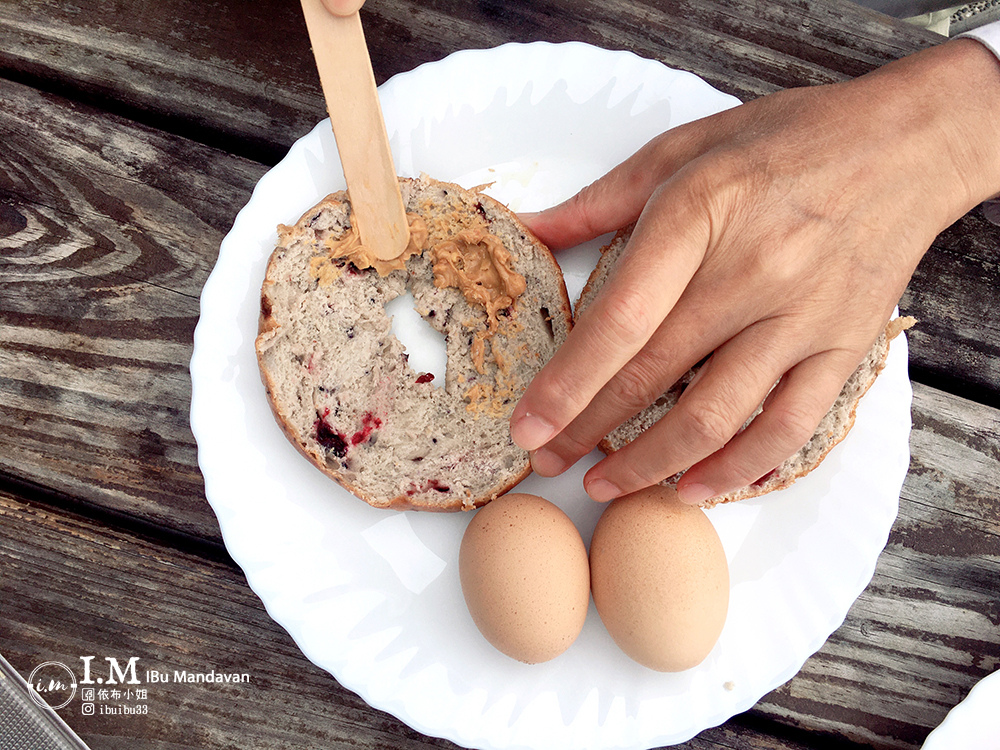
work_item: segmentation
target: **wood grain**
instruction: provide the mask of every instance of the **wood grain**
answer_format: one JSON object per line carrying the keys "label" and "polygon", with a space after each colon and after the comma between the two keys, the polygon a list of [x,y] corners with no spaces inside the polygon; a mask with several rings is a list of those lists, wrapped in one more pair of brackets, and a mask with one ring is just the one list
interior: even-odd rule
{"label": "wood grain", "polygon": [[[5,471],[66,493],[88,504],[217,541],[218,528],[204,500],[187,418],[189,387],[186,368],[197,308],[195,300],[225,224],[261,171],[257,165],[176,139],[6,84],[5,133],[10,134],[2,175],[8,221],[0,301],[1,458]],[[889,747],[913,747],[975,681],[997,666],[995,582],[997,571],[998,423],[995,412],[930,389],[916,388],[913,469],[904,488],[901,516],[876,578],[841,630],[790,684],[767,699],[758,711],[769,717]],[[48,623],[10,641],[33,645],[43,633],[56,650],[63,633]],[[138,616],[111,613],[100,637],[114,643],[117,622],[128,624]],[[38,142],[60,156],[61,170],[46,167]],[[954,635],[951,613],[965,613],[961,636]],[[37,617],[50,617],[55,603],[37,605]],[[198,201],[187,185],[214,199]],[[36,578],[32,590],[51,586]]]}
{"label": "wood grain", "polygon": [[[282,631],[269,620],[233,565],[208,548],[222,541],[207,503],[188,421],[190,382],[187,370],[200,293],[222,237],[266,167],[232,153],[273,160],[322,116],[322,102],[295,2],[278,0],[153,3],[20,0],[0,2],[0,74],[34,86],[0,80],[0,478],[30,481],[62,498],[54,505],[27,503],[0,490],[0,623],[4,653],[24,674],[42,658],[73,660],[83,653],[133,653],[171,670],[213,667],[252,672],[253,692],[163,691],[149,723],[123,724],[77,716],[70,721],[96,749],[140,744],[150,748],[311,746],[416,748],[444,746],[373,710],[304,660]],[[914,748],[976,681],[1000,666],[1000,507],[1000,419],[997,411],[962,397],[997,405],[1000,392],[1000,304],[996,260],[1000,234],[975,212],[939,237],[900,304],[922,322],[910,335],[912,372],[938,388],[915,387],[912,468],[903,489],[900,513],[874,579],[834,636],[791,682],[765,698],[753,713],[688,743],[687,748],[814,748],[853,741],[884,748]],[[633,51],[700,74],[722,89],[746,98],[787,86],[841,80],[930,43],[930,37],[844,3],[813,0],[624,2],[371,2],[363,12],[379,80],[458,49],[518,41],[575,39]],[[174,534],[205,542],[200,554],[181,552]]]}
{"label": "wood grain", "polygon": [[[453,747],[450,743],[426,738],[388,715],[371,710],[359,697],[339,686],[328,674],[309,663],[282,629],[271,621],[235,566],[211,562],[116,532],[75,516],[24,503],[0,491],[0,621],[5,657],[25,676],[42,661],[59,660],[82,675],[81,655],[95,655],[94,674],[107,655],[124,662],[138,655],[137,673],[148,692],[146,716],[82,716],[79,697],[59,713],[95,750],[127,746],[136,741],[149,750],[304,747],[414,748]],[[217,685],[147,682],[144,670],[249,673],[250,684]]]}
{"label": "wood grain", "polygon": [[[0,125],[5,145],[0,162],[0,471],[77,499],[218,542],[215,521],[201,504],[202,484],[188,422],[190,383],[187,368],[198,311],[197,297],[213,263],[221,237],[265,169],[258,164],[19,85],[0,81]],[[966,235],[955,229],[940,263],[916,283],[904,301],[904,310],[925,320],[913,334],[912,366],[949,370],[950,363],[967,360],[964,384],[979,376],[983,391],[996,392],[1000,377],[1000,354],[981,338],[1000,324],[996,288],[988,262],[990,229],[977,225]],[[982,224],[974,215],[962,221]]]}
{"label": "wood grain", "polygon": [[918,318],[918,324],[909,333],[912,378],[970,399],[1000,408],[1000,252],[1000,228],[986,220],[980,209],[976,209],[943,232],[922,260],[900,302],[900,309]]}
{"label": "wood grain", "polygon": [[[287,0],[216,0],[210,3],[182,0],[154,4],[108,0],[9,0],[0,4],[0,73],[61,91],[72,91],[113,111],[124,111],[148,122],[200,136],[229,150],[280,158],[290,143],[324,116],[322,98],[298,4]],[[462,49],[490,48],[508,42],[581,41],[612,49],[624,49],[700,75],[719,88],[745,99],[785,87],[850,78],[931,43],[935,36],[841,0],[663,0],[656,2],[637,0],[522,0],[457,3],[439,0],[369,0],[361,10],[377,82]]]}
{"label": "wood grain", "polygon": [[260,165],[92,111],[11,83],[0,82],[2,148],[0,171],[0,470],[73,497],[204,538],[218,539],[218,530],[203,501],[203,485],[188,421],[190,382],[188,370],[200,291],[214,261],[221,237],[264,169]]}

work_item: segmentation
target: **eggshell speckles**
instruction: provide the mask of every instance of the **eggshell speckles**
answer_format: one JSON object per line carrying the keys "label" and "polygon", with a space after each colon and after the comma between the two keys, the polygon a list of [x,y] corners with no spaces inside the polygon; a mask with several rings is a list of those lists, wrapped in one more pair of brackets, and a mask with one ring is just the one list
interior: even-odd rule
{"label": "eggshell speckles", "polygon": [[613,501],[599,519],[592,538],[590,556],[592,594],[603,623],[619,647],[635,661],[656,671],[673,672],[693,668],[707,657],[721,633],[727,614],[729,598],[729,573],[725,552],[714,528],[703,510],[681,503],[673,490],[655,486]]}
{"label": "eggshell speckles", "polygon": [[539,663],[556,657],[572,644],[582,630],[589,603],[589,572],[586,548],[572,521],[554,504],[534,495],[515,493],[500,497],[476,512],[464,535],[459,553],[459,568],[462,590],[472,618],[485,638],[500,651],[522,662]]}

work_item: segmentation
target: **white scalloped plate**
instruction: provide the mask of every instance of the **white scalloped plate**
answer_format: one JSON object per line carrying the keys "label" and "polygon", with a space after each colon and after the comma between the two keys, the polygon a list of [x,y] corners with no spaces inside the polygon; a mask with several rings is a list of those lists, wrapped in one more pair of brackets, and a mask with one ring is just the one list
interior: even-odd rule
{"label": "white scalloped plate", "polygon": [[[464,606],[457,573],[457,550],[470,515],[401,513],[372,509],[321,475],[288,444],[269,413],[253,353],[259,289],[278,223],[292,223],[322,196],[344,186],[334,141],[326,120],[295,144],[283,161],[262,178],[222,245],[216,267],[204,288],[191,368],[193,387],[191,420],[209,500],[218,517],[228,548],[273,618],[286,628],[309,658],[377,708],[390,712],[420,731],[478,748],[638,748],[681,742],[745,709],[792,676],[840,623],[871,577],[897,511],[899,491],[907,469],[911,395],[904,338],[894,341],[887,368],[860,406],[855,429],[815,472],[783,492],[710,511],[730,559],[732,583],[730,616],[717,647],[702,665],[681,674],[658,674],[637,665],[618,652],[592,607],[582,634],[569,650],[546,665],[526,666],[500,655],[480,636]],[[493,180],[492,194],[516,210],[536,210],[563,199],[612,167],[660,131],[739,103],[691,75],[624,52],[611,52],[576,43],[553,45],[539,43],[460,53],[393,78],[379,90],[400,175],[427,174],[469,186]],[[562,478],[525,480],[521,488],[549,498],[566,510],[588,542],[600,509],[581,490],[582,473],[597,460],[593,455]],[[559,255],[574,299],[596,258],[597,243]]]}
{"label": "white scalloped plate", "polygon": [[994,672],[977,683],[964,700],[951,710],[940,725],[928,735],[921,750],[1000,750],[1000,672]]}

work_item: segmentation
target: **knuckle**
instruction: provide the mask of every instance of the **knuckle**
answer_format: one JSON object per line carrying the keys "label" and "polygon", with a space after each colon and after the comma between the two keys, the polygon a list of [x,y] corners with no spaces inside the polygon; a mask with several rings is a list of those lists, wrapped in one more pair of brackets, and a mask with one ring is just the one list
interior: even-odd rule
{"label": "knuckle", "polygon": [[704,195],[711,195],[721,190],[742,188],[754,170],[746,154],[739,150],[727,149],[717,149],[699,164],[700,168],[692,173],[690,186],[698,193]]}
{"label": "knuckle", "polygon": [[623,408],[633,412],[638,411],[648,406],[652,399],[648,397],[649,386],[642,376],[633,369],[626,367],[618,373],[611,386],[613,397]]}
{"label": "knuckle", "polygon": [[557,410],[571,417],[582,411],[588,404],[590,399],[583,388],[578,384],[557,373],[546,372],[544,369],[532,380],[533,399],[532,403],[544,406],[536,411],[548,414]]}
{"label": "knuckle", "polygon": [[653,463],[646,461],[622,460],[613,463],[613,472],[609,472],[609,476],[621,487],[626,488],[630,492],[654,485],[663,480],[666,475],[661,473]]}
{"label": "knuckle", "polygon": [[603,233],[603,229],[596,225],[594,219],[595,213],[593,209],[600,206],[605,202],[603,196],[603,183],[601,179],[589,184],[568,199],[565,205],[569,210],[575,222],[584,229],[586,234],[598,234]]}
{"label": "knuckle", "polygon": [[595,326],[599,334],[605,339],[605,343],[616,348],[626,347],[632,349],[636,349],[646,342],[655,329],[656,324],[649,309],[638,295],[626,294],[617,294],[604,301],[599,313],[595,310],[596,315]]}
{"label": "knuckle", "polygon": [[733,150],[717,149],[708,157],[699,161],[698,168],[685,175],[680,185],[687,204],[696,206],[707,215],[721,221],[727,217],[731,218],[758,202],[747,198],[756,195],[761,186],[755,184],[758,171],[745,154]]}
{"label": "knuckle", "polygon": [[648,406],[661,395],[663,390],[659,385],[659,381],[655,373],[649,368],[637,362],[631,362],[616,374],[609,387],[612,396],[621,407],[633,413],[640,411]]}
{"label": "knuckle", "polygon": [[719,401],[704,400],[689,408],[685,417],[686,429],[691,445],[706,455],[724,446],[737,431],[742,423],[731,414],[729,409]]}
{"label": "knuckle", "polygon": [[806,443],[813,436],[820,419],[804,404],[788,404],[773,410],[772,419],[776,435],[781,444],[788,447],[790,452],[796,450]]}
{"label": "knuckle", "polygon": [[641,151],[624,169],[615,170],[619,185],[623,194],[649,195],[660,181],[660,177],[655,170],[649,169],[648,161],[643,162],[639,161],[641,157]]}

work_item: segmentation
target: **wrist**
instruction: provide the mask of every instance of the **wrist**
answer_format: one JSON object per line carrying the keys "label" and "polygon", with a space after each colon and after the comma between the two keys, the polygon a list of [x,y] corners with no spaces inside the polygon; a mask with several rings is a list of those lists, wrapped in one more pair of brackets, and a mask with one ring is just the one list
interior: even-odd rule
{"label": "wrist", "polygon": [[890,97],[909,110],[910,116],[925,127],[927,148],[934,148],[945,213],[944,221],[949,224],[980,203],[1000,193],[1000,62],[990,50],[974,39],[956,39],[892,63],[871,75],[872,80],[882,85],[889,84]]}
{"label": "wrist", "polygon": [[960,110],[968,115],[954,117],[960,142],[965,144],[964,152],[967,158],[966,174],[973,191],[972,203],[967,210],[984,201],[1000,194],[1000,59],[988,48],[975,39],[955,39],[945,45],[955,58],[955,67],[953,75],[957,74],[962,88],[956,91],[953,98],[962,97]]}

